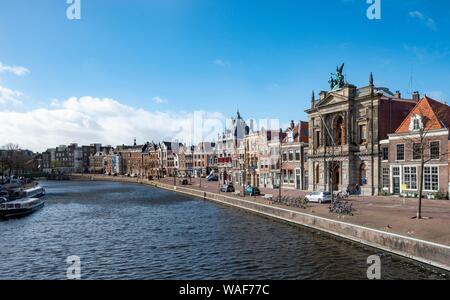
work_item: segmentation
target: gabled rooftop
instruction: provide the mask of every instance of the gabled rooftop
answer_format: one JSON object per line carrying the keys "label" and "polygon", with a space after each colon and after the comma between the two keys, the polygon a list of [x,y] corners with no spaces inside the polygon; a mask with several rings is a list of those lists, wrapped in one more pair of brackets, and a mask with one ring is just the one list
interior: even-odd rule
{"label": "gabled rooftop", "polygon": [[409,113],[398,128],[395,133],[407,133],[411,131],[410,128],[411,119],[417,115],[427,119],[425,126],[425,130],[434,130],[446,128],[450,128],[450,106],[433,99],[425,95]]}

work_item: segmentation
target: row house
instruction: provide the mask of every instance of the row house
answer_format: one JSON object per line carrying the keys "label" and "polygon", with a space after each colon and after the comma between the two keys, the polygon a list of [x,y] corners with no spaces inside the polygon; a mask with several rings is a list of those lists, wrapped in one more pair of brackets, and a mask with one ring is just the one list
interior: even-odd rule
{"label": "row house", "polygon": [[[148,178],[151,177],[156,177],[159,173],[160,169],[159,154],[158,155],[159,147],[154,143],[147,142],[147,143],[143,145],[137,145],[135,141],[134,146],[129,146],[127,147],[123,146],[118,148],[116,152],[120,158],[121,174],[133,176],[144,177]],[[119,163],[115,160],[116,166]],[[113,158],[111,158],[111,163],[113,163]]]}
{"label": "row house", "polygon": [[[159,144],[158,153],[160,161],[160,173],[162,177],[171,176],[181,176],[181,174],[187,175],[187,171],[185,168],[185,154],[184,156],[185,149],[185,145],[176,141],[174,142],[162,142]],[[181,164],[184,166],[180,168]]]}
{"label": "row house", "polygon": [[270,150],[269,154],[270,172],[269,177],[267,181],[267,186],[274,188],[279,188],[281,185],[281,144],[287,134],[281,129],[277,132],[273,132],[272,136],[270,140],[268,140],[267,148]]}
{"label": "row house", "polygon": [[192,147],[184,145],[185,144],[179,144],[179,148],[178,150],[174,155],[174,166],[176,170],[177,175],[181,177],[187,177],[192,175],[193,173],[192,160]]}
{"label": "row house", "polygon": [[244,144],[244,140],[250,129],[238,111],[236,117],[231,118],[231,124],[223,133],[219,134],[216,145],[217,167],[220,182],[230,181],[228,182],[234,182],[241,185],[243,181],[242,169],[244,164],[243,151],[245,149]]}
{"label": "row house", "polygon": [[174,167],[174,161],[173,152],[172,148],[173,144],[172,142],[162,142],[160,143],[159,144],[158,150],[159,164],[159,177],[163,178],[167,176],[171,176],[173,175]]}
{"label": "row house", "polygon": [[[359,88],[350,84],[334,85],[330,92],[320,92],[320,98],[315,101],[314,92],[311,101],[311,108],[307,110],[309,126],[308,171],[309,177],[309,190],[345,190],[349,188],[359,192],[364,195],[378,195],[381,175],[379,171],[381,163],[379,155],[381,141],[385,139],[399,127],[402,122],[419,100],[416,93],[412,99],[403,99],[399,92],[393,93],[388,89],[374,86],[372,74],[369,79],[369,85]],[[330,83],[335,84],[334,79]]]}
{"label": "row house", "polygon": [[43,156],[43,164],[44,166],[43,171],[49,173],[66,173],[83,172],[83,157],[82,148],[74,143],[69,145],[61,145],[57,147],[52,149],[48,149]]}
{"label": "row house", "polygon": [[122,174],[122,161],[121,156],[116,153],[116,152],[113,151],[109,153],[111,154],[106,155],[105,160],[105,172],[106,174],[115,175]]}
{"label": "row house", "polygon": [[[280,137],[284,137],[283,133],[277,130],[266,130],[264,127],[260,130],[256,132],[252,130],[252,123],[250,126],[250,133],[246,136],[245,141],[244,158],[245,164],[243,167],[243,172],[245,172],[247,178],[246,183],[253,186],[274,187],[274,183],[279,176],[279,153]],[[273,141],[277,145],[274,147]]]}
{"label": "row house", "polygon": [[145,148],[143,149],[143,153],[144,157],[143,162],[144,167],[143,170],[144,171],[143,176],[150,179],[155,178],[158,176],[159,164],[158,147],[159,149],[158,145],[152,142],[153,143],[147,143]]}
{"label": "row house", "polygon": [[[265,187],[270,187],[274,188],[274,183],[280,172],[276,167],[278,161],[279,155],[278,151],[279,147],[280,138],[280,134],[283,134],[278,130],[267,130],[264,128],[262,128],[259,134],[258,143],[258,153],[259,157],[258,161],[259,181],[259,186]],[[278,145],[274,147],[274,142],[278,141]],[[273,168],[273,162],[275,162],[275,168]]]}
{"label": "row house", "polygon": [[251,125],[249,133],[245,136],[244,143],[245,147],[244,152],[244,164],[243,173],[245,177],[245,184],[253,186],[259,186],[260,171],[259,166],[259,161],[260,155],[259,151],[260,139],[260,131],[254,131]]}
{"label": "row house", "polygon": [[105,173],[106,169],[107,161],[106,162],[107,153],[105,152],[99,151],[89,157],[89,167],[88,169],[90,173],[102,174]]}
{"label": "row house", "polygon": [[300,121],[297,125],[292,120],[290,126],[290,127],[286,129],[284,137],[281,144],[281,157],[282,179],[282,187],[286,189],[308,190],[309,172],[307,164],[307,157],[309,133],[308,130],[309,123]]}
{"label": "row house", "polygon": [[216,155],[215,151],[216,143],[212,142],[202,142],[193,148],[192,160],[193,164],[193,173],[195,177],[204,177],[208,176],[211,172],[215,171],[215,164],[216,166],[215,159]]}
{"label": "row house", "polygon": [[79,145],[74,143],[69,145],[62,145],[55,148],[48,149],[44,152],[42,154],[41,168],[43,172],[50,173],[74,173],[89,172],[91,168],[91,156],[98,152],[110,153],[112,146],[103,146],[100,144],[92,144],[88,146],[77,146]]}
{"label": "row house", "polygon": [[450,110],[449,106],[425,96],[417,104],[409,113],[394,133],[388,135],[387,139],[381,141],[381,171],[382,175],[381,186],[382,191],[386,194],[401,195],[399,194],[418,195],[422,176],[422,190],[424,194],[438,194],[447,198],[449,191],[449,168]]}

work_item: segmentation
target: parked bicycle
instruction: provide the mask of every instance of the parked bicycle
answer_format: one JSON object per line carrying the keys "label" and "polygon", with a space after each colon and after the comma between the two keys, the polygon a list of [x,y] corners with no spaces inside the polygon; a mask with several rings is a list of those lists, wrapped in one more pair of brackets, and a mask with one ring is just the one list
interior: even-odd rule
{"label": "parked bicycle", "polygon": [[306,209],[308,204],[308,200],[305,198],[299,198],[283,196],[283,197],[280,198],[280,197],[275,198],[272,202],[272,204],[276,205],[280,205],[290,207]]}
{"label": "parked bicycle", "polygon": [[329,208],[329,212],[344,215],[349,215],[353,216],[354,208],[352,207],[352,203],[349,203],[348,198],[348,194],[346,193],[341,192],[337,193],[335,198],[333,202],[331,204]]}

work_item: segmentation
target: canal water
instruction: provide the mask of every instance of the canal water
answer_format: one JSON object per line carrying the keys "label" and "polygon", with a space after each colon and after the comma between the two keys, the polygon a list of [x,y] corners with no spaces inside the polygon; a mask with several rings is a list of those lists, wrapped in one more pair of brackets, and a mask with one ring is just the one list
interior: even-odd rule
{"label": "canal water", "polygon": [[68,266],[66,260],[68,256],[76,255],[81,259],[81,279],[316,279],[367,279],[367,257],[380,254],[382,279],[448,279],[448,275],[432,270],[390,254],[357,245],[302,228],[281,223],[239,210],[141,185],[106,182],[41,182],[47,191],[46,208],[25,218],[0,222],[0,279],[65,279]]}

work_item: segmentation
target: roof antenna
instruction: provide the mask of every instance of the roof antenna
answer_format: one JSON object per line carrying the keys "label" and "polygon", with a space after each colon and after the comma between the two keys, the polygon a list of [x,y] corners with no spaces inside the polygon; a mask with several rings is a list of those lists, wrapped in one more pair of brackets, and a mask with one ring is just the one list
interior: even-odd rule
{"label": "roof antenna", "polygon": [[413,92],[413,64],[411,64],[411,70],[409,84],[409,92],[407,93],[412,94]]}

